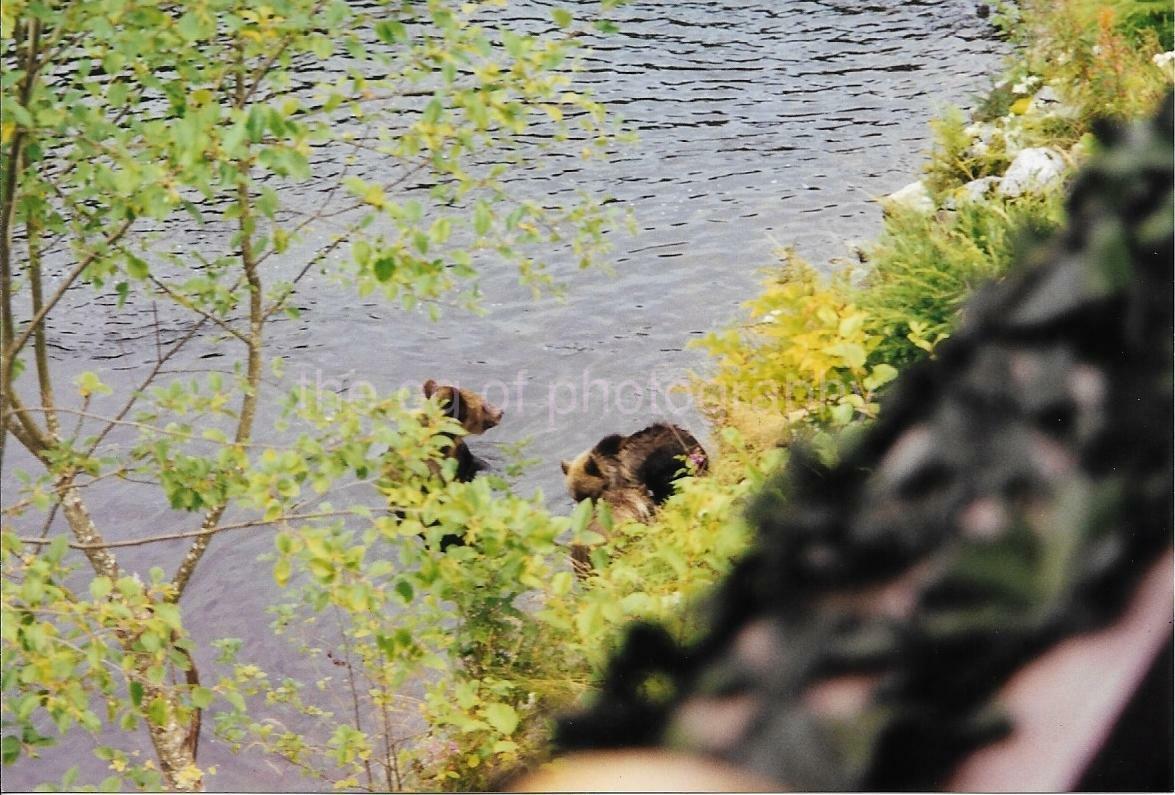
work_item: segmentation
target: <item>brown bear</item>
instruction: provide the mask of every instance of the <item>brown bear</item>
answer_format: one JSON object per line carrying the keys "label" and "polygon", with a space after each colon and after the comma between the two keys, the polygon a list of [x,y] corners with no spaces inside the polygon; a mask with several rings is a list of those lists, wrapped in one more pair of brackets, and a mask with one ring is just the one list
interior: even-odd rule
{"label": "brown bear", "polygon": [[[423,392],[426,399],[435,399],[446,415],[458,421],[467,435],[479,435],[499,424],[504,413],[476,393],[469,390],[447,385],[438,385],[435,380],[429,379],[423,385]],[[469,482],[486,465],[473,455],[462,437],[447,434],[452,442],[444,449],[447,456],[457,461],[456,481]]]}
{"label": "brown bear", "polygon": [[708,468],[708,456],[695,437],[680,427],[666,423],[656,423],[627,437],[617,434],[608,436],[570,462],[562,461],[561,466],[568,489],[573,499],[598,498],[608,489],[633,486],[646,488],[656,505],[664,503],[673,493],[676,479],[690,470],[695,474],[704,474]]}
{"label": "brown bear", "polygon": [[[478,435],[496,426],[502,420],[503,412],[475,392],[450,385],[438,385],[435,380],[429,379],[423,385],[423,392],[426,399],[435,399],[446,416],[454,419],[461,424],[465,435]],[[442,434],[448,439],[443,450],[446,457],[454,459],[457,463],[453,479],[458,482],[470,482],[486,465],[470,451],[463,436],[447,431]],[[439,545],[442,551],[453,545],[464,545],[464,538],[456,534],[444,534]],[[440,481],[443,475],[440,461],[429,461],[429,469],[433,477]],[[397,472],[390,468],[384,471],[384,478],[395,480]],[[403,511],[393,508],[391,512],[403,519]]]}
{"label": "brown bear", "polygon": [[[708,456],[695,437],[680,427],[666,423],[657,423],[629,436],[615,434],[608,436],[570,462],[562,460],[561,467],[570,496],[578,502],[587,499],[607,501],[616,525],[631,521],[644,522],[651,519],[657,508],[673,494],[676,480],[684,474],[704,474],[708,468]],[[572,545],[571,558],[577,574],[583,578],[590,569],[587,548],[582,545]],[[607,537],[606,533],[596,519],[589,529]]]}

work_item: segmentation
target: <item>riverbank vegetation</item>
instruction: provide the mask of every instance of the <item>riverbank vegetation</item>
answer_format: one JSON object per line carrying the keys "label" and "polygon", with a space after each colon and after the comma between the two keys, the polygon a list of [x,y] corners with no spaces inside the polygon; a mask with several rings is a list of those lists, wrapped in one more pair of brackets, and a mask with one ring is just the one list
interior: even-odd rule
{"label": "riverbank vegetation", "polygon": [[[167,24],[152,7],[82,8],[66,27],[51,7],[7,3],[3,20],[4,48],[23,57],[4,79],[4,424],[44,469],[5,501],[3,543],[3,762],[16,765],[66,731],[89,731],[108,774],[101,787],[193,789],[207,784],[192,731],[212,732],[235,748],[299,768],[319,789],[483,789],[511,770],[545,758],[550,717],[583,701],[629,622],[655,618],[685,642],[701,629],[695,606],[753,542],[742,508],[796,443],[810,444],[827,461],[884,407],[884,387],[953,332],[963,301],[982,283],[1008,271],[1019,237],[1058,228],[1066,179],[1096,145],[1089,133],[1096,117],[1148,113],[1170,84],[1171,9],[1148,0],[1025,2],[1000,8],[998,22],[1017,47],[1005,73],[970,114],[943,112],[923,179],[885,201],[883,231],[854,268],[829,275],[785,252],[741,322],[702,341],[714,364],[692,387],[713,422],[711,474],[685,480],[651,524],[616,527],[607,541],[589,534],[590,503],[560,518],[495,475],[437,488],[429,462],[443,466],[440,412],[410,406],[406,396],[278,395],[269,391],[260,335],[272,315],[288,310],[297,283],[261,284],[255,262],[290,247],[303,227],[279,213],[279,196],[264,179],[303,179],[312,142],[349,145],[336,112],[373,122],[375,83],[356,70],[308,109],[281,98],[299,53],[346,52],[363,66],[387,68],[346,8],[290,1],[263,12],[210,6]],[[502,170],[464,171],[462,163],[523,157],[527,124],[558,124],[555,143],[606,149],[611,139],[600,108],[562,81],[572,41],[486,31],[477,6],[437,3],[408,25],[376,24],[375,36],[400,54],[395,75],[429,91],[408,129],[387,126],[383,152],[403,165],[387,186],[349,176],[338,189],[354,201],[347,282],[409,303],[434,301],[472,273],[477,252],[491,248],[512,257],[525,284],[548,286],[530,250],[558,234],[591,262],[607,218],[594,201],[555,210],[511,196]],[[238,369],[203,380],[158,373],[195,335],[176,338],[142,389],[116,396],[91,373],[63,386],[45,356],[46,322],[62,293],[43,295],[40,253],[55,235],[73,242],[72,280],[114,288],[124,301],[165,300],[240,351]],[[274,610],[276,639],[195,639],[185,630],[183,593],[213,536],[247,527],[273,529],[272,574],[286,595]],[[124,569],[86,505],[103,481],[126,477],[154,484],[165,503],[194,516],[194,528],[168,535],[191,544],[170,576],[158,567],[145,579]],[[190,213],[200,195],[224,202],[224,255],[209,259],[199,277],[180,280],[167,266],[175,260],[129,236],[137,219]],[[249,659],[253,642],[281,643],[322,673],[312,681],[296,681]],[[395,202],[392,189],[418,169],[443,176],[427,207]],[[279,426],[288,442],[269,445],[252,430],[257,400],[287,401]],[[568,539],[599,544],[602,565],[580,583],[564,558]],[[92,42],[90,57],[69,62],[66,92],[44,80],[65,44]],[[320,34],[322,12],[357,26],[333,43]],[[17,296],[34,308],[23,326],[12,320]],[[197,674],[193,661],[211,646],[218,660]],[[443,550],[440,538],[464,533],[470,544]],[[52,787],[85,785],[74,768]],[[556,10],[556,30],[579,22]],[[148,736],[156,755],[137,754]]]}

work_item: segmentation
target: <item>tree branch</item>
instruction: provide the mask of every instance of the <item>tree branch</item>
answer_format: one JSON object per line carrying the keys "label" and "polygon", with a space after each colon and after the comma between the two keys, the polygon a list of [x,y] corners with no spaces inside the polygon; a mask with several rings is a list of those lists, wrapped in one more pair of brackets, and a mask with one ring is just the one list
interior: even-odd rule
{"label": "tree branch", "polygon": [[159,289],[179,305],[196,313],[247,345],[250,341],[247,337],[235,329],[225,321],[198,307],[185,297],[175,292],[164,283],[153,275],[148,275],[149,280]]}
{"label": "tree branch", "polygon": [[[196,530],[165,534],[136,539],[95,543],[69,543],[70,548],[80,550],[99,550],[138,546],[167,541],[209,536],[228,531],[273,525],[287,522],[357,515],[353,510],[286,515],[272,520],[259,520],[223,525],[209,529],[200,528]],[[29,537],[18,537],[22,543],[33,545],[45,545],[51,543],[52,539]],[[414,509],[401,509],[409,512]]]}
{"label": "tree branch", "polygon": [[[11,376],[12,366],[8,350],[15,337],[15,328],[13,318],[12,241],[12,227],[15,214],[17,187],[23,167],[22,158],[27,130],[20,126],[14,134],[9,146],[7,178],[0,190],[0,412],[4,412],[12,401]],[[37,51],[42,23],[34,18],[29,24],[26,39],[18,29],[16,40],[25,39],[24,75],[19,95],[21,105],[27,107],[36,75]],[[0,470],[2,466],[8,427],[8,422],[0,423]],[[35,436],[29,430],[25,428],[26,435]],[[18,441],[25,441],[18,435]]]}
{"label": "tree branch", "polygon": [[[250,170],[252,166],[251,155],[245,155],[237,161],[237,187],[238,227],[240,234],[240,257],[249,291],[249,314],[248,355],[246,380],[235,438],[237,444],[246,444],[251,437],[260,387],[262,364],[261,358],[264,321],[262,285],[259,274],[256,253],[253,247],[255,227],[249,187]],[[175,600],[180,598],[212,538],[211,531],[219,521],[227,505],[222,504],[208,511],[201,529],[205,532],[198,535],[183,558],[172,580],[175,587]],[[235,89],[237,110],[243,110],[260,79],[247,89],[245,83],[244,45],[238,36],[234,45],[237,59]]]}
{"label": "tree branch", "polygon": [[[60,438],[60,428],[56,412],[52,382],[48,363],[45,324],[39,323],[34,334],[34,356],[41,399],[41,405],[44,410],[47,435],[55,444]],[[39,314],[43,306],[40,234],[40,225],[30,216],[25,223],[27,239],[29,280],[33,315]]]}

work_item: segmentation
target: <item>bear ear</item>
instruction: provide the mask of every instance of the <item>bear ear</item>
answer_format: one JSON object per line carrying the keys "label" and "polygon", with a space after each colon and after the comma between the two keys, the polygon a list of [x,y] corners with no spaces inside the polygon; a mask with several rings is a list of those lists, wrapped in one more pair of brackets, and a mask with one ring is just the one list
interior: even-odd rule
{"label": "bear ear", "polygon": [[437,382],[433,379],[428,379],[423,385],[423,393],[426,398],[431,398],[437,387]]}
{"label": "bear ear", "polygon": [[564,475],[568,474],[569,467],[569,463],[565,460],[560,460],[560,467]]}
{"label": "bear ear", "polygon": [[624,437],[618,434],[612,434],[599,441],[594,449],[596,453],[607,456],[616,456],[619,452]]}

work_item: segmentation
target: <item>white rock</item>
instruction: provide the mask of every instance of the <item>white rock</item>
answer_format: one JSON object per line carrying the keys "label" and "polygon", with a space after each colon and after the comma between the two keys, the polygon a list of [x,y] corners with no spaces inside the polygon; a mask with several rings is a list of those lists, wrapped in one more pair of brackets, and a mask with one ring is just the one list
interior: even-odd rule
{"label": "white rock", "polygon": [[961,203],[967,203],[982,202],[998,191],[1003,180],[997,176],[989,176],[976,179],[962,185],[956,192],[956,202]]}
{"label": "white rock", "polygon": [[1040,192],[1061,180],[1064,174],[1065,162],[1060,152],[1051,148],[1028,148],[1020,151],[1008,168],[999,187],[999,193],[1006,197],[1015,197],[1023,194]]}
{"label": "white rock", "polygon": [[920,180],[909,184],[895,192],[883,197],[882,202],[889,205],[908,208],[921,213],[929,213],[934,211],[935,204],[928,190],[923,182]]}
{"label": "white rock", "polygon": [[1175,80],[1175,51],[1169,51],[1156,54],[1152,57],[1152,61],[1157,67],[1163,71],[1170,80]]}

